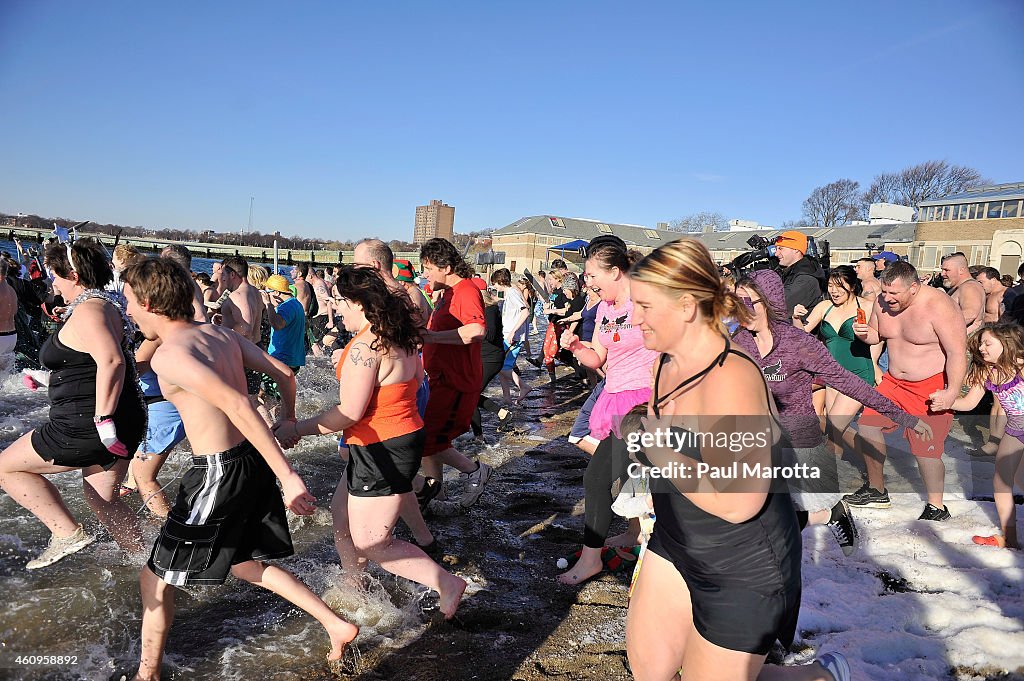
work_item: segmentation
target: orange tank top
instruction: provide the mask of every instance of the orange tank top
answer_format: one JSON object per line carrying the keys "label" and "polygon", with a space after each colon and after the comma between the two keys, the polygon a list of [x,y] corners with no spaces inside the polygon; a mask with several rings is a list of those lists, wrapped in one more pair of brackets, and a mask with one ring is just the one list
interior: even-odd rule
{"label": "orange tank top", "polygon": [[[424,427],[417,408],[417,392],[422,379],[415,377],[405,382],[375,387],[361,419],[344,430],[345,443],[364,446],[384,441],[392,438],[411,433]],[[343,366],[353,345],[366,329],[358,333],[345,347],[339,361],[336,374],[340,383]]]}

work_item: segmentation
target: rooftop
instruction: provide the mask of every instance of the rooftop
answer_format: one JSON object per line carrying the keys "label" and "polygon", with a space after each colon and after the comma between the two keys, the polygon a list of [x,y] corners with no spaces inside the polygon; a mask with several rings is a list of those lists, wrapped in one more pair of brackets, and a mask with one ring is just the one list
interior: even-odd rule
{"label": "rooftop", "polygon": [[966,191],[919,203],[919,207],[924,207],[938,205],[946,205],[954,203],[972,203],[995,199],[1006,200],[1020,199],[1024,198],[1024,182],[1000,184],[975,188]]}

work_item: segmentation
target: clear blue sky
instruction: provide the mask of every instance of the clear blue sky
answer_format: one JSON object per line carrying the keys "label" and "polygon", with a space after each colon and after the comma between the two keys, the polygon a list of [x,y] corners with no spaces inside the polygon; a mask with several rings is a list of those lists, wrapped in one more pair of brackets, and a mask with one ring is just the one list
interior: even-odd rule
{"label": "clear blue sky", "polygon": [[4,0],[0,4],[0,210],[152,227],[235,230],[246,225],[252,195],[255,229],[338,239],[368,236],[411,239],[415,206],[437,197],[456,207],[456,231],[501,227],[525,215],[547,214],[649,225],[705,210],[772,225],[800,217],[801,203],[814,187],[847,176],[867,185],[875,174],[935,158],[972,166],[997,182],[1024,181],[1024,4],[1018,0],[803,2],[295,2],[84,2]]}

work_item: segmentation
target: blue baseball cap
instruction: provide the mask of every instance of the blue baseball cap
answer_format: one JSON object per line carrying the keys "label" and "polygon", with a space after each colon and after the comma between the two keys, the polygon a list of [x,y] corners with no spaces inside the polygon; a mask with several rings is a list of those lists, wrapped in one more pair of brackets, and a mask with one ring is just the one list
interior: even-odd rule
{"label": "blue baseball cap", "polygon": [[883,260],[889,262],[898,262],[900,259],[898,255],[890,251],[883,251],[870,257],[875,260]]}

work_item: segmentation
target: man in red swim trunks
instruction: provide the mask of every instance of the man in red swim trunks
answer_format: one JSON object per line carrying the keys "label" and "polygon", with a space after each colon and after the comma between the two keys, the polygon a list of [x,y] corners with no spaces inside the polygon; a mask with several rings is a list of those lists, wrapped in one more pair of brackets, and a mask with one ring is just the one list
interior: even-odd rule
{"label": "man in red swim trunks", "polygon": [[[881,291],[874,302],[874,311],[868,324],[854,324],[854,333],[869,345],[887,341],[891,363],[877,390],[910,414],[920,416],[932,427],[932,438],[927,440],[909,430],[905,432],[926,488],[928,501],[919,519],[941,521],[951,517],[943,502],[945,468],[941,458],[953,417],[949,409],[959,393],[967,369],[965,320],[957,304],[941,290],[921,285],[915,268],[907,262],[896,262],[889,266],[880,277]],[[844,498],[851,506],[888,508],[891,504],[885,485],[883,470],[886,456],[885,432],[895,430],[896,424],[872,409],[866,408],[861,416],[858,430],[866,445],[859,449],[867,467],[868,481],[860,489]]]}

